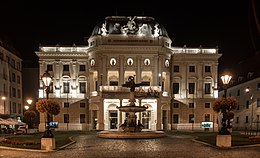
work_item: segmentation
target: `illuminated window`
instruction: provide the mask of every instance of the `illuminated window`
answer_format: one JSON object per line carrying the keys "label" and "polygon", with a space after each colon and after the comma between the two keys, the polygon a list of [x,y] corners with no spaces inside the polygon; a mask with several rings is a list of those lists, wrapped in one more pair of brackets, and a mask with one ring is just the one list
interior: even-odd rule
{"label": "illuminated window", "polygon": [[115,58],[111,58],[110,60],[110,64],[113,66],[116,65],[116,59]]}
{"label": "illuminated window", "polygon": [[144,65],[149,66],[150,64],[150,59],[145,59],[144,61]]}
{"label": "illuminated window", "polygon": [[169,59],[165,60],[165,67],[169,67],[169,60],[167,60]]}
{"label": "illuminated window", "polygon": [[92,66],[96,65],[95,64],[95,60],[93,59],[91,59],[90,64]]}
{"label": "illuminated window", "polygon": [[128,58],[127,63],[129,65],[133,65],[133,59],[132,58]]}

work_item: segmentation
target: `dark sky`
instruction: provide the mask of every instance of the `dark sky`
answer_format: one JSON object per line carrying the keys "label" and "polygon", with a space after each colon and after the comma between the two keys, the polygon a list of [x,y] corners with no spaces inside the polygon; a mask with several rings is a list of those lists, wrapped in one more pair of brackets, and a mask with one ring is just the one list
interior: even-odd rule
{"label": "dark sky", "polygon": [[219,53],[223,54],[220,60],[220,69],[231,66],[247,57],[251,56],[256,52],[250,31],[255,29],[251,6],[252,0],[210,0],[204,1],[198,0],[194,1],[190,0],[166,1],[162,0],[154,1],[79,1],[75,0],[71,1],[64,0],[60,1],[58,0],[46,1],[37,0],[33,2],[22,0],[14,1],[10,0],[2,2],[0,11],[1,19],[0,29],[2,34],[8,37],[12,42],[14,46],[22,55],[22,59],[27,62],[29,61],[38,63],[35,53],[38,49],[39,44],[46,45],[53,45],[60,44],[71,45],[73,44],[80,45],[84,44],[84,37],[89,37],[95,25],[103,20],[107,16],[119,15],[124,16],[128,16],[141,15],[154,17],[156,21],[163,25],[166,29],[171,39],[175,40],[173,46],[199,47],[201,45],[204,47],[219,47]]}

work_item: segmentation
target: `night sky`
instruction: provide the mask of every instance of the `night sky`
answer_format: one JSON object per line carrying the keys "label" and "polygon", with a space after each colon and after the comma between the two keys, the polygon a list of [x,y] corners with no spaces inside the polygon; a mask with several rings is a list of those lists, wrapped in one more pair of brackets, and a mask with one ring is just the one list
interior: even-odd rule
{"label": "night sky", "polygon": [[[75,0],[71,1],[46,1],[37,0],[33,2],[22,0],[1,2],[0,16],[1,15],[0,33],[9,39],[13,45],[22,55],[23,62],[30,62],[38,64],[38,59],[34,52],[38,50],[39,44],[46,45],[73,45],[71,44],[81,45],[86,44],[83,37],[89,37],[96,24],[103,21],[106,16],[120,15],[121,16],[133,16],[137,15],[154,17],[156,21],[164,26],[173,42],[173,46],[199,47],[201,45],[206,48],[213,47],[219,47],[219,53],[223,54],[219,61],[220,63],[219,68],[222,69],[232,67],[242,60],[255,54],[258,50],[254,46],[256,42],[254,39],[259,38],[259,34],[254,23],[251,0],[211,0],[203,1],[199,0],[193,1],[189,0],[167,1],[160,0],[156,1],[79,1]],[[259,6],[260,3],[255,1],[255,5]],[[253,30],[254,35],[250,34]]]}

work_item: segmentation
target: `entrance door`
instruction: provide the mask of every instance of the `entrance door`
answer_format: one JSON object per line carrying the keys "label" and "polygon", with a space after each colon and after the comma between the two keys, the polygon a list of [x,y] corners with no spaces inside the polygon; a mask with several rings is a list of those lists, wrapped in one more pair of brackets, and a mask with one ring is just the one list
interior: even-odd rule
{"label": "entrance door", "polygon": [[161,111],[163,112],[162,117],[163,130],[166,130],[167,128],[167,111],[165,110]]}
{"label": "entrance door", "polygon": [[151,129],[151,124],[150,126],[151,122],[151,111],[149,110],[144,111],[146,112],[142,112],[142,122],[140,122],[144,125],[144,129]]}
{"label": "entrance door", "polygon": [[96,130],[97,128],[97,119],[98,121],[97,114],[97,110],[93,110],[92,113],[92,126],[93,124],[92,128]]}
{"label": "entrance door", "polygon": [[118,115],[117,110],[109,110],[109,129],[117,129]]}

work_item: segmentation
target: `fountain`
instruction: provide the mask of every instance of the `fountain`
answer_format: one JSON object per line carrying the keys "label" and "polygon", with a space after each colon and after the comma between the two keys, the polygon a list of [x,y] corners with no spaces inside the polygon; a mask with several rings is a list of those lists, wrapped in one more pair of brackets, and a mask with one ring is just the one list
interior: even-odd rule
{"label": "fountain", "polygon": [[137,118],[135,113],[140,112],[147,111],[145,110],[149,107],[141,106],[136,106],[135,103],[135,98],[134,94],[135,88],[141,86],[141,84],[135,84],[134,80],[134,76],[130,76],[127,83],[122,85],[124,87],[130,87],[130,95],[129,100],[130,104],[127,106],[121,106],[117,107],[118,110],[122,112],[126,112],[128,113],[128,117],[120,127],[119,127],[121,131],[104,131],[98,132],[98,136],[104,138],[156,138],[166,136],[164,132],[162,131],[142,131],[143,127],[144,127],[141,123],[139,119],[137,122],[136,118]]}

